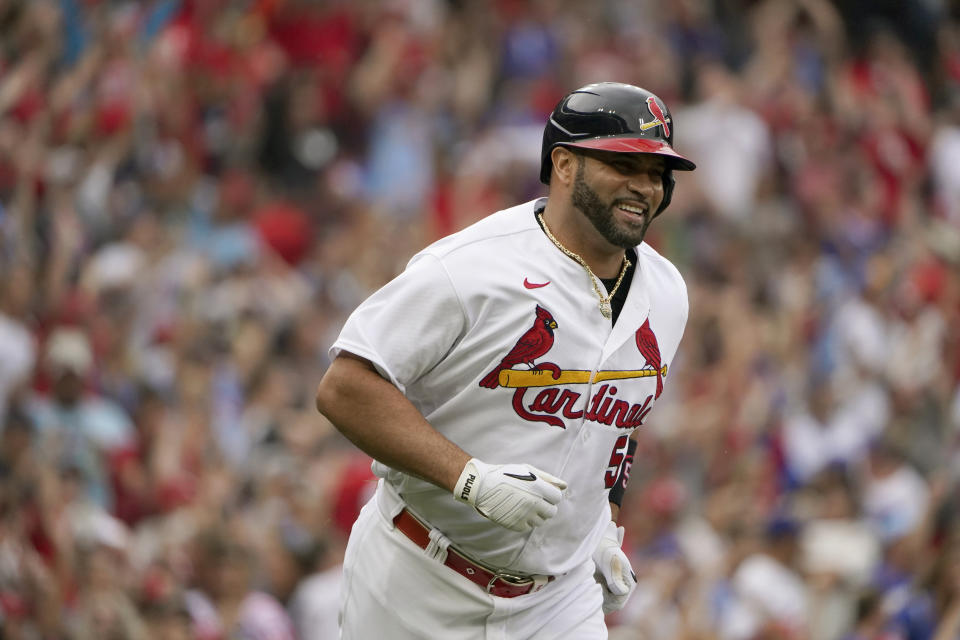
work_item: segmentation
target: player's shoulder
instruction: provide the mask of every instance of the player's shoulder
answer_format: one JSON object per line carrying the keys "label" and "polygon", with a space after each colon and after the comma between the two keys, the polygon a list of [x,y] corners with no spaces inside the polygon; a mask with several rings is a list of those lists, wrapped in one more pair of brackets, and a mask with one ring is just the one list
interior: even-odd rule
{"label": "player's shoulder", "polygon": [[459,231],[433,242],[417,254],[414,259],[426,255],[430,255],[442,261],[453,259],[468,259],[472,256],[487,254],[495,245],[504,248],[515,242],[522,242],[525,235],[539,229],[534,214],[535,200],[498,211],[470,225]]}
{"label": "player's shoulder", "polygon": [[686,284],[678,268],[669,260],[647,244],[643,243],[637,248],[639,262],[652,298],[676,309],[685,319],[689,308],[689,302]]}
{"label": "player's shoulder", "polygon": [[647,243],[643,243],[637,247],[638,254],[648,278],[667,286],[677,286],[686,292],[686,285],[678,268],[668,259],[662,255]]}

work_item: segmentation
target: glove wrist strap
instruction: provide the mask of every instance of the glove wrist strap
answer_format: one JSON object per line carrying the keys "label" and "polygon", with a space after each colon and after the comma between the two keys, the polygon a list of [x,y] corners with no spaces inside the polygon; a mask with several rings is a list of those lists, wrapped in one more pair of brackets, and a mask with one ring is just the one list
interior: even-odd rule
{"label": "glove wrist strap", "polygon": [[478,459],[472,458],[465,466],[455,486],[453,493],[454,497],[459,501],[475,506],[477,494],[479,490],[480,469]]}

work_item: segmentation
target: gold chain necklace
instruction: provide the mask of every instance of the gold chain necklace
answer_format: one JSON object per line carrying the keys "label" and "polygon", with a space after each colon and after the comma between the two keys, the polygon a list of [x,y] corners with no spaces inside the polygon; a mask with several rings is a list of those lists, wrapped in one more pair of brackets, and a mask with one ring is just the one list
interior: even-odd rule
{"label": "gold chain necklace", "polygon": [[544,221],[542,213],[537,213],[537,218],[545,233],[558,249],[570,258],[574,260],[582,266],[590,277],[590,281],[597,296],[600,300],[599,307],[600,311],[605,318],[611,318],[612,312],[611,301],[621,284],[631,264],[630,260],[624,255],[622,268],[615,284],[607,296],[603,295],[597,283],[598,279],[584,260],[577,254],[564,247],[552,233]]}

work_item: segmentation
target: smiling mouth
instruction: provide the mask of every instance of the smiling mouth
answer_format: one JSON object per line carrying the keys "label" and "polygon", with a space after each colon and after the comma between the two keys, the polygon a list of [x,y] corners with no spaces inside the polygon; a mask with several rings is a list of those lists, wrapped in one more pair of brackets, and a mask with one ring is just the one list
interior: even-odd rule
{"label": "smiling mouth", "polygon": [[617,204],[617,208],[629,214],[639,216],[645,216],[647,212],[647,208],[646,207],[630,204],[625,203]]}

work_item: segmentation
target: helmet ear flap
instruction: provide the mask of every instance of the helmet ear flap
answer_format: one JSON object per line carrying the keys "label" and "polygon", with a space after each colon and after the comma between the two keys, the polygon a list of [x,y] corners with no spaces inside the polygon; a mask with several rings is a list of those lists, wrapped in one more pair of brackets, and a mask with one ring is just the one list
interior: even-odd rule
{"label": "helmet ear flap", "polygon": [[663,175],[663,198],[661,203],[654,215],[654,218],[660,215],[670,204],[675,185],[675,179],[672,169],[667,169]]}

